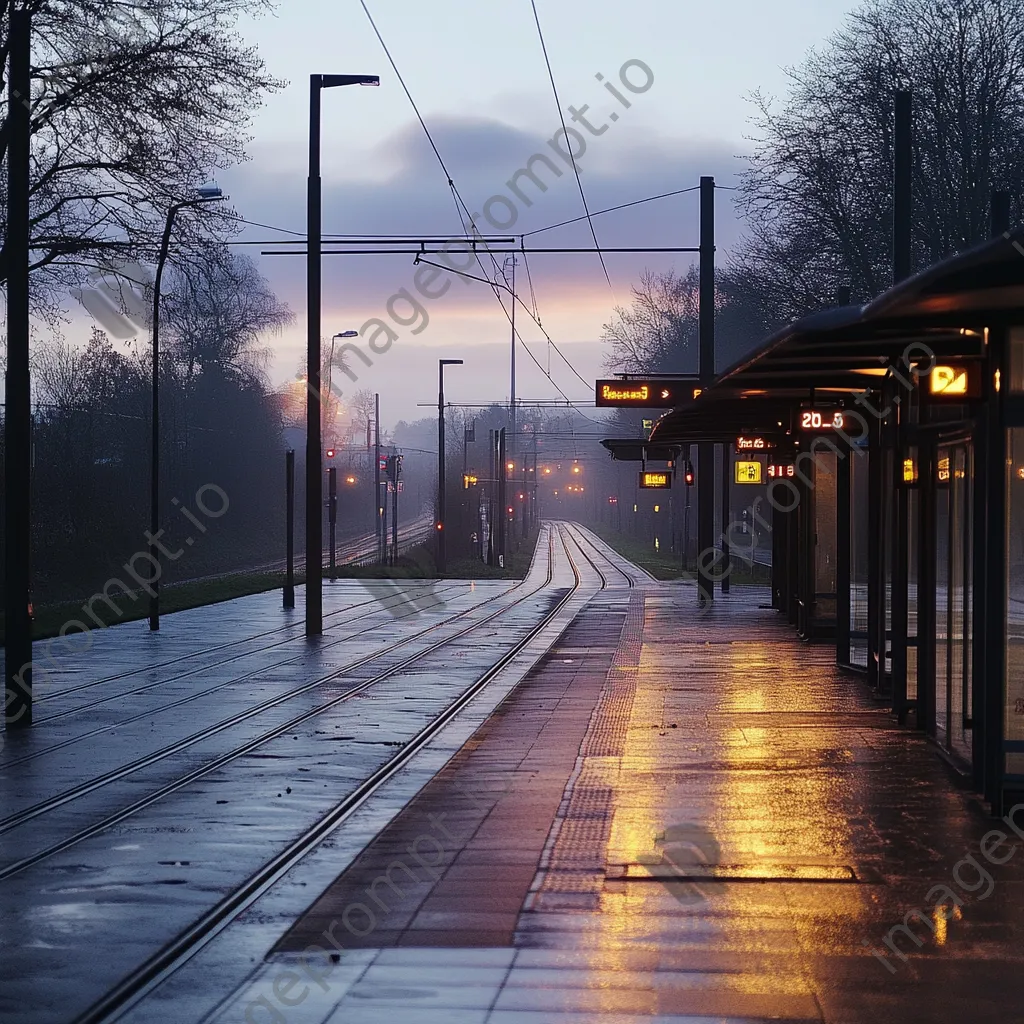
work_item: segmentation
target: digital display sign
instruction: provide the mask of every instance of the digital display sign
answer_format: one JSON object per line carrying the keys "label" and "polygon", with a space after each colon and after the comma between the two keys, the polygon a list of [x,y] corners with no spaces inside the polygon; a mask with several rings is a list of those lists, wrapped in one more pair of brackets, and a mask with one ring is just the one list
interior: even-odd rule
{"label": "digital display sign", "polygon": [[807,431],[818,431],[843,430],[845,423],[845,417],[842,409],[802,409],[800,413],[800,429]]}
{"label": "digital display sign", "polygon": [[959,364],[957,365],[935,365],[928,376],[928,392],[931,397],[941,399],[947,398],[956,399],[978,398],[981,394],[981,379],[980,368],[975,364]]}
{"label": "digital display sign", "polygon": [[642,471],[639,475],[639,485],[641,489],[671,489],[671,476],[670,471]]}
{"label": "digital display sign", "polygon": [[768,479],[780,479],[791,478],[795,476],[795,463],[784,463],[780,464],[774,463],[768,465],[767,470]]}
{"label": "digital display sign", "polygon": [[762,483],[762,465],[760,461],[737,461],[735,464],[735,474],[734,479],[737,484],[758,484]]}
{"label": "digital display sign", "polygon": [[775,442],[764,437],[760,436],[741,436],[736,437],[735,446],[736,452],[755,451],[763,451],[772,449],[776,447]]}
{"label": "digital display sign", "polygon": [[678,405],[684,392],[680,382],[669,382],[652,379],[638,379],[636,380],[600,380],[596,381],[595,403],[597,407],[672,408]]}

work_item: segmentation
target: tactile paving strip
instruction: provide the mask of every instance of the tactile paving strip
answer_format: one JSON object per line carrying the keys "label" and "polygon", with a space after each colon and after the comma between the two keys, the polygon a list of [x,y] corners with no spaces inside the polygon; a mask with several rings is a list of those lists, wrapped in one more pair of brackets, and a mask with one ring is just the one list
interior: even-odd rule
{"label": "tactile paving strip", "polygon": [[[636,688],[640,657],[644,612],[644,595],[635,592],[631,597],[616,651],[597,705],[591,717],[574,776],[566,792],[543,865],[543,872],[529,904],[530,908],[590,909],[603,887],[608,847],[614,815],[615,797],[614,779],[618,773],[618,760],[623,754]],[[593,898],[580,901],[580,894]]]}

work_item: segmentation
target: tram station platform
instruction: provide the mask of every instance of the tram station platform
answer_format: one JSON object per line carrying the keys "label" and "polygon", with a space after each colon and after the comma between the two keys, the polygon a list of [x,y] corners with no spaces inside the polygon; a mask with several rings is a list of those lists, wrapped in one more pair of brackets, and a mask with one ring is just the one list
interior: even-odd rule
{"label": "tram station platform", "polygon": [[[211,1024],[371,1024],[571,1024],[825,1022],[832,1024],[1005,1021],[1019,1015],[1024,939],[1024,806],[1009,821],[996,819],[934,746],[873,701],[861,677],[837,670],[833,648],[800,642],[761,589],[742,587],[698,612],[693,586],[644,584],[599,592],[527,677],[411,800],[393,799],[386,824],[359,848],[339,857],[329,883],[293,896],[305,909],[290,915],[283,900],[257,917],[270,949],[254,960],[249,978],[204,1019]],[[216,972],[193,976],[214,984]]]}

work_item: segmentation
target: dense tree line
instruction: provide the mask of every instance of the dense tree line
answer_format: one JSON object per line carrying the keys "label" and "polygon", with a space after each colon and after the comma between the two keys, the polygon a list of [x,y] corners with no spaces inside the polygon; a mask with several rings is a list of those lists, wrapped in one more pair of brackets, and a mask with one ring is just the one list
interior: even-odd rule
{"label": "dense tree line", "polygon": [[[845,26],[789,73],[789,90],[781,100],[755,93],[752,145],[738,195],[745,226],[745,238],[717,272],[716,317],[718,368],[723,369],[778,325],[835,304],[839,287],[849,286],[853,302],[866,302],[892,284],[892,241],[894,96],[899,89],[913,92],[913,270],[920,270],[989,238],[992,192],[1009,191],[1013,223],[1021,223],[1024,208],[1024,0],[869,0],[848,16]],[[697,357],[697,275],[690,271],[643,275],[626,309],[618,310],[605,332],[611,368],[633,372],[695,370]]]}
{"label": "dense tree line", "polygon": [[[160,373],[162,521],[169,550],[180,549],[185,536],[194,535],[194,543],[178,558],[167,562],[165,580],[183,579],[279,558],[283,533],[283,453],[281,403],[263,374],[261,339],[287,322],[292,314],[278,302],[247,259],[211,252],[201,261],[169,276]],[[147,339],[128,343],[114,341],[95,327],[85,345],[50,338],[36,348],[33,495],[35,599],[40,603],[87,593],[117,573],[124,561],[148,546],[151,370]],[[201,537],[179,509],[194,508],[196,491],[209,484],[226,494],[230,509]]]}

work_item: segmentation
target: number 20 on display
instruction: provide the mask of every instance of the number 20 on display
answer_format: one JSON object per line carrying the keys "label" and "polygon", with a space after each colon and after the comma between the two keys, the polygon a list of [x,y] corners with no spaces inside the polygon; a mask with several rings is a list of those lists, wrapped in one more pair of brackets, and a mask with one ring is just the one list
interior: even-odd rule
{"label": "number 20 on display", "polygon": [[801,430],[842,430],[845,422],[843,410],[828,410],[824,412],[816,410],[802,410],[801,415]]}

